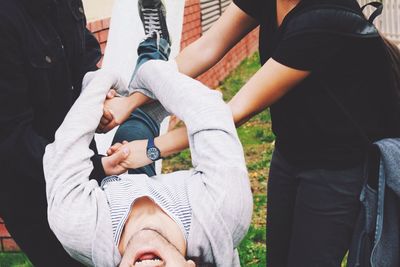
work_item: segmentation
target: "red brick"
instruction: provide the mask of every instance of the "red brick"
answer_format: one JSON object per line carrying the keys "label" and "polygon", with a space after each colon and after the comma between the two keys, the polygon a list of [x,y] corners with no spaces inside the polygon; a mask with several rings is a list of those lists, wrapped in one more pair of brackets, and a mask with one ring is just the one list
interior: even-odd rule
{"label": "red brick", "polygon": [[110,25],[110,18],[106,18],[102,20],[102,28],[105,29],[109,29]]}
{"label": "red brick", "polygon": [[103,30],[99,32],[99,42],[102,43],[107,41],[108,37],[109,30]]}
{"label": "red brick", "polygon": [[96,21],[94,21],[90,23],[91,25],[91,30],[93,33],[101,31],[103,28],[102,21],[100,20]]}
{"label": "red brick", "polygon": [[10,237],[10,235],[6,228],[4,224],[2,224],[4,223],[0,224],[0,237]]}
{"label": "red brick", "polygon": [[3,250],[6,252],[15,252],[20,251],[20,249],[19,247],[12,238],[7,238],[2,240],[3,246]]}
{"label": "red brick", "polygon": [[189,14],[190,16],[190,12],[189,7],[185,7],[184,12],[184,18],[186,18]]}

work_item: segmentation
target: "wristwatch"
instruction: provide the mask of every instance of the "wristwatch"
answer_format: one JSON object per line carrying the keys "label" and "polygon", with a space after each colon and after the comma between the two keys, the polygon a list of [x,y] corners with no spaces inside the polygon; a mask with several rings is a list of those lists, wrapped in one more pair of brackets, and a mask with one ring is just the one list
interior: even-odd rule
{"label": "wristwatch", "polygon": [[154,138],[152,138],[148,140],[147,149],[147,156],[150,160],[155,161],[159,160],[161,158],[161,154],[160,150],[156,147],[154,142]]}

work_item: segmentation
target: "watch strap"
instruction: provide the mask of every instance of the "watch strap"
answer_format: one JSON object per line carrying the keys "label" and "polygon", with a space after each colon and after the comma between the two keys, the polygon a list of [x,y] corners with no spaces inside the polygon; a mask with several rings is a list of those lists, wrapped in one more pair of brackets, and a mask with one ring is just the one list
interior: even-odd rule
{"label": "watch strap", "polygon": [[158,147],[156,147],[154,140],[154,138],[150,138],[149,140],[148,138],[147,150],[146,148],[147,152],[148,153],[150,149],[156,149],[158,152],[158,157],[153,159],[149,157],[149,156],[148,154],[149,159],[153,160],[151,161],[156,161],[160,159],[161,159],[161,152]]}

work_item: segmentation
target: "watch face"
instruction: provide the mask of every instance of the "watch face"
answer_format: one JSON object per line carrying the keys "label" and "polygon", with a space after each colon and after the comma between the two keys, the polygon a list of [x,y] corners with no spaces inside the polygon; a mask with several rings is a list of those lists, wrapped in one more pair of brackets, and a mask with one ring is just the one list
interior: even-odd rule
{"label": "watch face", "polygon": [[147,154],[148,158],[152,160],[153,161],[157,160],[158,159],[159,159],[160,154],[157,148],[151,147],[153,148],[149,148],[147,151]]}

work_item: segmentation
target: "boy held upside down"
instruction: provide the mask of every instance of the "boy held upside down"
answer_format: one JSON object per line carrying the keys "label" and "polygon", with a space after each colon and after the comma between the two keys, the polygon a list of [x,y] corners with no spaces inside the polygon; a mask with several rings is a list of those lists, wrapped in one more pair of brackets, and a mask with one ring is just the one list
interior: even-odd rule
{"label": "boy held upside down", "polygon": [[[135,74],[129,86],[131,93],[137,88],[144,88],[143,92],[160,101],[164,108],[184,121],[188,130],[193,169],[149,177],[144,174],[126,174],[104,178],[100,186],[95,180],[88,180],[93,167],[90,158],[92,154],[89,146],[103,113],[103,103],[110,88],[123,89],[119,77],[104,69],[90,75],[90,80],[77,101],[56,133],[55,142],[47,146],[44,158],[44,169],[46,181],[48,205],[48,217],[51,228],[66,250],[72,257],[89,266],[196,266],[240,266],[236,248],[248,230],[252,212],[252,197],[241,144],[238,138],[230,109],[223,101],[220,93],[210,90],[200,83],[178,72],[174,63],[161,60],[168,58],[169,42],[157,31],[150,31],[147,37],[139,46],[139,59]],[[128,144],[114,146],[115,154],[122,153],[125,160],[121,162],[121,169],[129,167],[129,158],[139,152],[130,150]],[[152,1],[158,5],[154,8],[160,8],[160,1]]]}

